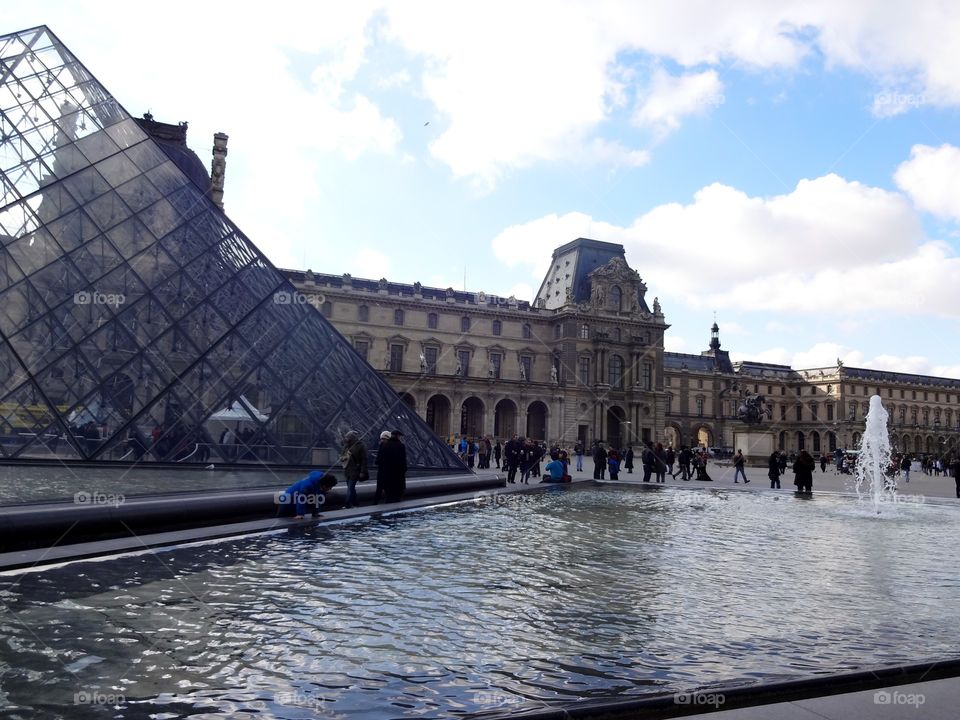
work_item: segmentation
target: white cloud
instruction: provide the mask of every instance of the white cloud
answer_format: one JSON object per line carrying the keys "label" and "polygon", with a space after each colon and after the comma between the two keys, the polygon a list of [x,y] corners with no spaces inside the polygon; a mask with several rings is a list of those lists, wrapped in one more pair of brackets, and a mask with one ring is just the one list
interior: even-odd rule
{"label": "white cloud", "polygon": [[924,145],[912,146],[910,159],[902,163],[895,172],[894,179],[898,187],[908,194],[917,208],[930,212],[940,217],[960,221],[960,148],[947,144],[935,148]]}
{"label": "white cloud", "polygon": [[688,115],[703,114],[724,103],[724,86],[715,70],[673,76],[659,68],[653,75],[649,90],[635,111],[633,118],[634,123],[642,127],[650,128],[657,138],[662,138],[679,128],[681,118]]}
{"label": "white cloud", "polygon": [[847,180],[832,174],[811,180],[801,180],[792,192],[768,198],[754,197],[719,182],[699,190],[690,204],[670,203],[653,208],[626,227],[602,222],[582,213],[550,215],[504,229],[493,241],[494,254],[509,266],[528,264],[536,281],[540,281],[556,244],[582,236],[625,244],[628,261],[655,285],[650,292],[660,295],[669,316],[667,297],[696,309],[719,309],[823,312],[877,310],[908,313],[926,312],[960,314],[960,286],[949,279],[960,271],[960,263],[947,244],[925,241],[917,216],[904,196]]}
{"label": "white cloud", "polygon": [[[863,336],[865,323],[882,317],[929,316],[960,319],[960,259],[949,245],[924,238],[917,217],[903,196],[831,176],[800,182],[794,192],[771,198],[754,198],[729,187],[714,185],[700,191],[689,205],[669,204],[655,208],[625,227],[597,221],[582,213],[552,215],[506,229],[494,242],[494,252],[501,261],[528,266],[539,283],[552,249],[559,243],[583,236],[625,244],[628,260],[645,278],[652,294],[659,295],[670,323],[685,306],[697,310],[723,309],[754,313],[784,313],[796,319],[788,325],[776,320],[767,331],[787,334],[801,322],[798,338],[811,332],[829,337]],[[830,365],[839,357],[849,363],[912,372],[934,372],[928,363],[923,371],[915,359],[867,360],[844,348],[822,343],[798,358],[780,348],[759,354],[752,352],[737,358],[803,367]],[[738,323],[722,322],[723,335],[736,334]],[[679,343],[669,348],[682,352],[688,350]]]}

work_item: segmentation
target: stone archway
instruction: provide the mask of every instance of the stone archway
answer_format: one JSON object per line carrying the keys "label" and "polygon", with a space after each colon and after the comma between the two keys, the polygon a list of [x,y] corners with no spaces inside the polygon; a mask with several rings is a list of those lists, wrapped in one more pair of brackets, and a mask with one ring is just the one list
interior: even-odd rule
{"label": "stone archway", "polygon": [[796,448],[797,451],[804,450],[806,445],[806,439],[804,433],[801,431],[797,431],[795,437],[797,445]]}
{"label": "stone archway", "polygon": [[527,413],[527,418],[526,437],[536,440],[546,440],[547,422],[547,407],[542,401],[535,401],[528,406]]}
{"label": "stone archway", "polygon": [[614,405],[608,408],[606,420],[607,428],[607,434],[606,441],[611,447],[618,448],[623,448],[630,442],[629,433],[630,426],[626,421],[626,413],[622,407]]}
{"label": "stone archway", "polygon": [[412,394],[405,392],[400,392],[399,395],[404,404],[408,407],[411,411],[416,412],[416,400]]}
{"label": "stone archway", "polygon": [[676,449],[680,448],[683,443],[682,433],[680,427],[674,424],[669,424],[664,427],[663,434],[667,446]]}
{"label": "stone archway", "polygon": [[697,442],[697,446],[706,448],[713,446],[713,435],[710,429],[704,425],[697,428],[695,436]]}
{"label": "stone archway", "polygon": [[426,421],[436,435],[446,440],[450,434],[450,424],[451,404],[448,398],[443,395],[433,395],[428,401],[426,408]]}
{"label": "stone archway", "polygon": [[517,414],[518,410],[515,401],[508,399],[502,399],[495,405],[494,430],[494,436],[498,438],[504,438],[508,439],[518,432],[517,427]]}
{"label": "stone archway", "polygon": [[475,396],[471,396],[462,402],[461,411],[461,416],[460,431],[461,435],[469,437],[479,437],[483,435],[484,421],[484,406],[482,401]]}

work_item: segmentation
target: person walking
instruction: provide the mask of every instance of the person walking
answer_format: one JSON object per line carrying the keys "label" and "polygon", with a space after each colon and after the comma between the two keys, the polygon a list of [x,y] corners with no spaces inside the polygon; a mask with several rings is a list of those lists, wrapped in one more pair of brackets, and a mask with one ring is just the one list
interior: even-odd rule
{"label": "person walking", "polygon": [[908,454],[904,453],[901,457],[900,462],[900,466],[903,477],[905,482],[908,483],[910,482],[910,478],[911,460]]}
{"label": "person walking", "polygon": [[656,462],[652,447],[648,442],[642,452],[641,460],[643,468],[643,482],[649,482],[652,474],[653,474]]}
{"label": "person walking", "polygon": [[503,450],[499,438],[493,448],[493,454],[495,461],[497,469],[501,469],[501,459]]}
{"label": "person walking", "polygon": [[581,473],[583,470],[584,444],[583,441],[578,440],[575,445],[574,452],[576,459],[576,470]]}
{"label": "person walking", "polygon": [[690,481],[691,477],[691,471],[692,451],[686,445],[682,445],[678,456],[679,472],[683,481]]}
{"label": "person walking", "polygon": [[768,476],[770,480],[770,489],[781,489],[780,479],[781,471],[780,473],[779,454],[775,449],[771,454],[768,460]]}
{"label": "person walking", "polygon": [[960,456],[959,456],[952,459],[949,466],[952,470],[955,482],[957,498],[960,498]]}
{"label": "person walking", "polygon": [[825,453],[822,453],[820,459],[821,473],[825,473],[828,462],[828,458]]}
{"label": "person walking", "polygon": [[665,483],[665,473],[667,468],[665,452],[662,443],[657,442],[654,452],[654,470],[657,483]]}
{"label": "person walking", "polygon": [[797,494],[812,495],[813,474],[816,464],[811,455],[805,449],[800,451],[799,455],[793,465],[793,470],[795,474],[795,485],[798,487]]}
{"label": "person walking", "polygon": [[607,459],[602,443],[595,441],[592,455],[594,464],[594,468],[593,479],[604,479]]}
{"label": "person walking", "polygon": [[676,455],[672,445],[667,448],[665,458],[666,456],[667,472],[672,476],[670,477],[675,478],[673,467],[676,461]]}
{"label": "person walking", "polygon": [[[383,493],[383,498],[386,503],[393,503],[402,501],[405,491],[405,478],[408,467],[405,447],[401,440],[403,433],[397,430],[388,433],[388,438],[381,443],[376,460],[378,471],[378,485],[382,485]],[[386,431],[380,435],[382,439]]]}
{"label": "person walking", "polygon": [[520,462],[521,482],[524,484],[529,484],[529,478],[534,466],[538,459],[537,454],[537,449],[530,438],[527,438],[523,444],[520,453]]}
{"label": "person walking", "polygon": [[628,474],[632,474],[632,470],[634,466],[634,453],[632,445],[628,445],[624,460],[624,466],[627,470]]}
{"label": "person walking", "polygon": [[517,471],[520,464],[522,444],[515,433],[511,440],[507,441],[504,448],[504,462],[508,470],[508,482],[515,484]]}
{"label": "person walking", "polygon": [[347,481],[347,495],[345,508],[353,508],[358,506],[356,490],[357,482],[369,479],[367,452],[356,431],[351,430],[346,434],[342,453],[340,459],[340,463],[344,470],[344,474]]}
{"label": "person walking", "polygon": [[376,463],[378,468],[374,500],[374,504],[380,504],[383,496],[383,475],[380,468],[380,454],[384,446],[391,436],[391,432],[385,430],[380,434],[378,450]]}
{"label": "person walking", "polygon": [[745,459],[741,449],[738,449],[734,459],[735,472],[734,479],[735,485],[739,482],[738,477],[742,476],[745,484],[747,484],[751,481],[745,476]]}
{"label": "person walking", "polygon": [[608,453],[608,457],[607,461],[609,470],[609,475],[610,479],[615,481],[619,479],[618,475],[619,473],[620,456],[616,449],[611,447]]}

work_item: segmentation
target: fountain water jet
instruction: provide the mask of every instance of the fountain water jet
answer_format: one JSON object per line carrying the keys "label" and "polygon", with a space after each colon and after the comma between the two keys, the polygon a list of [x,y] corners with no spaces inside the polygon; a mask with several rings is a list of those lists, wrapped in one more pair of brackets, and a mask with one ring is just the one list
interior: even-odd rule
{"label": "fountain water jet", "polygon": [[879,395],[873,395],[870,400],[869,409],[866,419],[866,426],[858,449],[859,453],[855,469],[855,479],[858,498],[862,498],[861,489],[864,482],[869,482],[869,489],[876,512],[879,514],[881,505],[884,501],[896,501],[896,488],[895,479],[887,474],[891,464],[891,451],[887,428],[888,413],[883,406]]}

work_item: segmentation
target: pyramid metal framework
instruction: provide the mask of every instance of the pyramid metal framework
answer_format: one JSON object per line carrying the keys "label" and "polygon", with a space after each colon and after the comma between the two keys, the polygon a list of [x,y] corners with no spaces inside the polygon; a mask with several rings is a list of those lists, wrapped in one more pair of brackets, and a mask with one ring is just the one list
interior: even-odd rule
{"label": "pyramid metal framework", "polygon": [[175,163],[45,26],[0,37],[0,401],[0,457],[139,462],[322,464],[335,462],[345,432],[358,430],[372,451],[382,429],[401,429],[411,466],[467,473],[465,466],[271,263]]}

